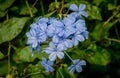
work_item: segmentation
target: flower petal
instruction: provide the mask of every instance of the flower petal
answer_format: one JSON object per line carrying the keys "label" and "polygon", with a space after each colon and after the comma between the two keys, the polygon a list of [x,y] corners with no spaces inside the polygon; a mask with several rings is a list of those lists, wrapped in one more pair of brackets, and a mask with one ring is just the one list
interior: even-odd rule
{"label": "flower petal", "polygon": [[64,57],[64,53],[62,52],[58,52],[57,55],[58,58],[61,59]]}
{"label": "flower petal", "polygon": [[81,11],[85,10],[86,6],[85,4],[80,4],[79,7],[79,11]]}
{"label": "flower petal", "polygon": [[78,11],[78,8],[76,4],[71,4],[69,9],[74,11]]}
{"label": "flower petal", "polygon": [[51,61],[55,61],[56,59],[57,52],[54,52],[49,55],[49,60]]}
{"label": "flower petal", "polygon": [[81,65],[76,65],[75,68],[77,72],[82,72],[82,68]]}

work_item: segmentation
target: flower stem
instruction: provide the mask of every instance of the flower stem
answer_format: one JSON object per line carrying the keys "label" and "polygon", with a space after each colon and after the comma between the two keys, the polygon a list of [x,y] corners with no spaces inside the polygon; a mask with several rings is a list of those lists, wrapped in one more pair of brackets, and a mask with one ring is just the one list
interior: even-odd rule
{"label": "flower stem", "polygon": [[45,14],[44,11],[43,1],[41,0],[40,0],[41,10],[43,16]]}
{"label": "flower stem", "polygon": [[33,17],[33,13],[32,13],[31,9],[27,0],[25,0],[25,1],[30,13],[30,17]]}
{"label": "flower stem", "polygon": [[70,60],[74,63],[72,58],[64,51],[64,52]]}
{"label": "flower stem", "polygon": [[8,74],[10,74],[10,54],[11,46],[9,42],[8,52],[7,56],[8,54]]}

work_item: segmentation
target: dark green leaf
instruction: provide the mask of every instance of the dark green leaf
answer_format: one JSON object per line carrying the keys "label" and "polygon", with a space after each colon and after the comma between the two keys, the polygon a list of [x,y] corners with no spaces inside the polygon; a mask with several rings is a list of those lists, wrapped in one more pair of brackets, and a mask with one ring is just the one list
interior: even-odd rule
{"label": "dark green leaf", "polygon": [[1,51],[0,54],[0,59],[4,58],[4,55]]}
{"label": "dark green leaf", "polygon": [[30,62],[32,62],[35,58],[36,57],[32,57],[31,50],[29,46],[26,47],[22,49],[17,49],[16,52],[13,57],[13,60],[17,63]]}
{"label": "dark green leaf", "polygon": [[57,10],[53,11],[43,16],[43,17],[47,18],[54,14],[56,11]]}
{"label": "dark green leaf", "polygon": [[0,76],[5,75],[3,74],[7,74],[8,70],[8,67],[7,60],[3,61],[0,61]]}
{"label": "dark green leaf", "polygon": [[1,24],[0,25],[0,35],[1,39],[0,37],[0,43],[1,43],[12,40],[14,38],[20,33],[25,25],[26,21],[30,18],[27,17],[17,18],[13,17],[15,18],[12,18],[6,22]]}
{"label": "dark green leaf", "polygon": [[15,0],[0,0],[0,11],[4,11],[8,8],[13,4]]}
{"label": "dark green leaf", "polygon": [[90,19],[102,20],[101,13],[100,14],[100,9],[96,6],[95,6],[88,4],[87,7],[87,12],[89,16]]}
{"label": "dark green leaf", "polygon": [[[29,15],[30,13],[30,12],[27,6],[25,5],[20,8],[20,13],[18,14],[23,15]],[[37,11],[37,10],[34,6],[31,10],[34,15]]]}
{"label": "dark green leaf", "polygon": [[[87,59],[89,63],[93,64],[102,65],[108,65],[106,64],[110,63],[111,59],[110,54],[108,50],[97,46],[96,50],[95,48],[94,50],[91,46],[91,49],[89,47],[89,50],[85,51],[88,53],[87,55]],[[92,55],[89,55],[89,53],[87,51],[89,51],[90,50],[92,51],[90,53],[93,53]],[[95,46],[97,45],[92,45]]]}
{"label": "dark green leaf", "polygon": [[4,15],[8,12],[6,11],[0,11],[0,18],[4,16],[6,16]]}
{"label": "dark green leaf", "polygon": [[61,2],[52,2],[49,6],[49,11],[53,11],[57,8],[61,8],[59,7],[60,3]]}

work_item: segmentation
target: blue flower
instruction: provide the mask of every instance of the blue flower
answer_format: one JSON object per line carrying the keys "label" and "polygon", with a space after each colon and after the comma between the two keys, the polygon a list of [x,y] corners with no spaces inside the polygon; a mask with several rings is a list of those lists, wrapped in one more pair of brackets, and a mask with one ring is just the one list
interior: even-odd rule
{"label": "blue flower", "polygon": [[49,53],[49,60],[51,61],[55,61],[57,57],[60,59],[62,59],[64,57],[64,53],[62,52],[61,48],[58,48],[56,44],[52,43],[50,43],[49,47],[43,50],[43,52],[47,53],[48,55]]}
{"label": "blue flower", "polygon": [[81,42],[85,40],[84,35],[79,32],[77,32],[73,34],[71,38],[72,38],[73,44],[74,46],[78,45],[79,41]]}
{"label": "blue flower", "polygon": [[[44,22],[40,23],[34,23],[30,25],[31,29],[34,29],[36,33],[39,37],[39,42],[41,42],[41,43],[47,40],[48,36],[47,31],[47,27],[48,29],[47,23],[42,23]],[[42,19],[42,18],[41,17],[41,19]]]}
{"label": "blue flower", "polygon": [[75,22],[73,21],[69,18],[65,18],[62,20],[61,21],[62,24],[60,26],[56,26],[58,30],[58,36],[66,36],[67,37],[75,32],[75,29],[72,24]]}
{"label": "blue flower", "polygon": [[73,41],[65,36],[54,36],[53,38],[53,42],[57,44],[57,47],[61,49],[62,50],[67,50],[67,49],[72,47],[73,45]]}
{"label": "blue flower", "polygon": [[37,24],[41,23],[40,24],[44,23],[48,23],[49,19],[48,21],[48,18],[43,18],[41,15],[36,21]]}
{"label": "blue flower", "polygon": [[88,15],[86,11],[85,12],[86,5],[82,4],[79,5],[79,9],[76,4],[71,4],[69,9],[74,11],[76,11],[72,13],[76,13],[77,16],[79,14],[84,16],[87,17],[88,17]]}
{"label": "blue flower", "polygon": [[84,60],[79,61],[81,60],[78,59],[77,60],[73,60],[73,65],[69,66],[68,69],[69,69],[71,74],[75,72],[76,70],[78,72],[82,72],[82,66],[87,64],[86,63]]}
{"label": "blue flower", "polygon": [[28,38],[27,44],[29,44],[32,50],[32,57],[34,54],[34,49],[38,49],[36,50],[40,51],[40,41],[39,43],[40,39],[39,41],[39,36],[37,35],[35,30],[33,29],[31,29],[29,33],[28,31],[26,34]]}
{"label": "blue flower", "polygon": [[58,27],[62,25],[62,23],[60,21],[54,18],[50,18],[48,27],[47,32],[48,36],[51,37],[55,35],[59,32],[60,32],[60,29],[56,27]]}
{"label": "blue flower", "polygon": [[86,30],[87,29],[85,23],[85,21],[81,19],[80,19],[79,20],[78,19],[74,25],[75,29],[76,27],[76,31],[82,32]]}
{"label": "blue flower", "polygon": [[54,61],[49,61],[51,60],[47,61],[46,58],[42,58],[42,62],[41,63],[44,68],[45,66],[46,72],[53,72],[54,70],[53,66],[52,68],[53,62]]}
{"label": "blue flower", "polygon": [[41,24],[39,24],[40,30],[39,28],[40,32],[39,34],[41,38],[41,42],[42,42],[46,41],[48,37],[47,30],[47,24],[45,23]]}

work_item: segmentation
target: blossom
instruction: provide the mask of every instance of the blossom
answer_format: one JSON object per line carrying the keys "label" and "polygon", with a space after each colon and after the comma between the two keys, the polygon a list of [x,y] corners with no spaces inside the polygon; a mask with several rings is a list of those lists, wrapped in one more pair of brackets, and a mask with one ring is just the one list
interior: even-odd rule
{"label": "blossom", "polygon": [[82,71],[82,66],[87,64],[86,63],[84,60],[79,61],[81,60],[78,59],[77,60],[73,60],[73,65],[69,66],[68,69],[69,69],[71,74],[75,72],[75,71],[80,72]]}
{"label": "blossom", "polygon": [[86,11],[85,12],[86,5],[82,4],[79,5],[79,9],[76,4],[71,4],[69,9],[74,11],[76,11],[72,13],[76,13],[77,16],[79,14],[84,16],[87,17],[88,17],[88,15]]}
{"label": "blossom", "polygon": [[27,44],[29,44],[32,50],[32,57],[34,54],[34,49],[38,49],[36,50],[40,51],[40,44],[39,46],[40,42],[39,37],[41,36],[37,35],[35,30],[33,29],[31,29],[29,33],[28,31],[26,34],[28,38]]}
{"label": "blossom", "polygon": [[81,42],[85,40],[84,35],[79,32],[77,32],[73,34],[71,38],[72,38],[73,44],[74,46],[78,45],[79,41]]}
{"label": "blossom", "polygon": [[62,52],[61,48],[58,48],[57,45],[56,45],[53,43],[51,43],[48,48],[47,48],[42,51],[48,54],[49,54],[49,60],[51,61],[55,61],[57,57],[60,59],[62,59],[64,57],[64,53]]}
{"label": "blossom", "polygon": [[54,70],[53,66],[52,68],[53,62],[53,61],[48,60],[47,62],[46,58],[42,58],[42,62],[41,63],[44,68],[45,66],[46,72],[53,72]]}
{"label": "blossom", "polygon": [[72,47],[73,45],[73,41],[67,37],[65,36],[60,36],[62,37],[58,36],[54,36],[53,38],[53,42],[57,44],[57,47],[61,49],[62,50],[67,50],[67,49]]}
{"label": "blossom", "polygon": [[85,23],[85,21],[81,19],[77,20],[74,24],[75,29],[76,27],[76,31],[82,32],[86,30],[87,30]]}

